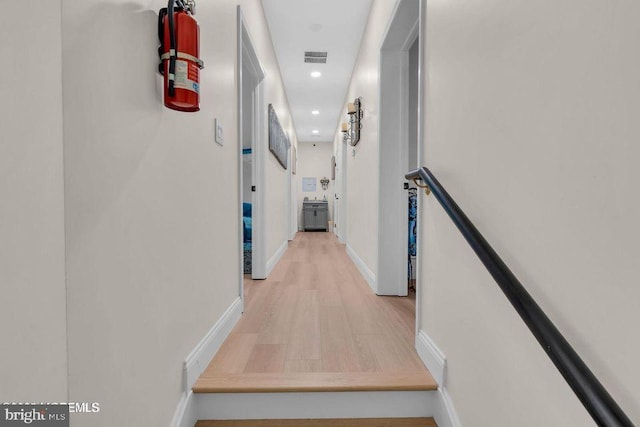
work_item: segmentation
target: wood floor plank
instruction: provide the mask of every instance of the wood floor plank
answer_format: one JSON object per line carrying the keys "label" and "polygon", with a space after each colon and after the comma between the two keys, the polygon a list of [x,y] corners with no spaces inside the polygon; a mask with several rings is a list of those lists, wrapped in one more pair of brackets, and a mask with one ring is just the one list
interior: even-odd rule
{"label": "wood floor plank", "polygon": [[318,277],[319,273],[317,260],[314,256],[311,261],[302,262],[296,263],[296,273],[297,277],[296,279],[296,285],[301,289],[314,290],[318,289],[319,278]]}
{"label": "wood floor plank", "polygon": [[193,388],[194,393],[250,393],[273,392],[302,392],[365,391],[421,391],[437,389],[437,384],[427,371],[395,373],[380,372],[375,375],[366,372],[306,373],[256,373],[220,374],[206,373],[198,379]]}
{"label": "wood floor plank", "polygon": [[300,296],[298,305],[293,320],[293,324],[290,330],[290,335],[288,341],[286,359],[290,360],[295,359],[321,359],[320,320],[318,294],[318,290],[302,290]]}
{"label": "wood floor plank", "polygon": [[252,373],[283,372],[287,345],[281,344],[256,344],[253,349],[243,372]]}
{"label": "wood floor plank", "polygon": [[299,359],[297,360],[285,360],[284,365],[284,373],[297,373],[304,372],[308,373],[313,372],[322,372],[323,369],[322,364],[322,360],[314,360],[306,359],[308,360]]}
{"label": "wood floor plank", "polygon": [[[384,370],[382,366],[378,361],[370,346],[368,346],[366,342],[362,340],[360,335],[352,334],[352,339],[357,350],[356,351],[361,368],[363,372],[381,372]],[[402,367],[398,367],[398,371],[402,371]],[[415,370],[420,371],[421,367]]]}
{"label": "wood floor plank", "polygon": [[321,337],[322,351],[322,361],[323,371],[328,372],[352,372],[373,371],[377,370],[374,363],[360,364],[361,360],[373,361],[369,355],[359,355],[359,351],[368,351],[368,348],[356,345],[351,329],[351,327],[343,307],[323,306],[320,310]]}
{"label": "wood floor plank", "polygon": [[326,426],[345,427],[437,427],[434,418],[380,418],[374,419],[370,418],[360,419],[295,419],[273,420],[218,420],[198,421],[195,427],[322,427]]}
{"label": "wood floor plank", "polygon": [[283,281],[287,273],[290,261],[289,257],[283,256],[278,264],[274,267],[269,276],[269,279],[277,281]]}
{"label": "wood floor plank", "polygon": [[387,333],[402,337],[409,346],[413,346],[415,339],[415,335],[414,331],[415,325],[415,293],[411,297],[403,298],[385,296],[376,298],[373,302],[377,309],[384,312],[385,321],[383,325],[378,324],[381,330],[383,330]]}
{"label": "wood floor plank", "polygon": [[336,285],[332,283],[330,283],[318,289],[319,303],[322,306],[342,306],[342,299],[339,291]]}
{"label": "wood floor plank", "polygon": [[437,386],[415,352],[415,298],[397,297],[380,297],[374,294],[346,253],[345,249],[332,233],[298,233],[276,267],[278,273],[265,280],[252,280],[245,275],[245,312],[236,326],[194,388],[203,391],[246,391],[250,390],[297,391],[348,390],[431,389]]}
{"label": "wood floor plank", "polygon": [[245,367],[258,338],[258,334],[231,334],[220,349],[205,371],[212,374],[217,373],[240,373],[244,371]]}
{"label": "wood floor plank", "polygon": [[248,286],[252,297],[250,303],[245,306],[245,312],[242,318],[234,330],[235,333],[260,333],[269,322],[275,310],[274,305],[280,301],[285,291],[286,285],[279,282],[275,282],[268,284],[261,283],[260,281],[254,281]]}
{"label": "wood floor plank", "polygon": [[362,295],[356,291],[354,295],[354,289],[346,289],[343,291],[343,304],[347,316],[347,320],[351,326],[351,330],[355,333],[360,334],[375,334],[380,332],[380,328],[384,326],[386,318],[381,318],[382,311],[378,310],[375,301],[378,296],[372,295]]}
{"label": "wood floor plank", "polygon": [[379,369],[383,372],[401,372],[406,371],[410,372],[419,370],[421,367],[421,362],[415,355],[402,346],[395,345],[393,337],[389,337],[381,334],[368,334],[364,335],[359,335],[358,338],[373,356]]}
{"label": "wood floor plank", "polygon": [[293,286],[288,285],[286,289],[278,300],[274,304],[269,316],[265,321],[261,329],[258,340],[258,344],[287,344],[293,324],[293,320],[298,302],[300,297],[300,289]]}

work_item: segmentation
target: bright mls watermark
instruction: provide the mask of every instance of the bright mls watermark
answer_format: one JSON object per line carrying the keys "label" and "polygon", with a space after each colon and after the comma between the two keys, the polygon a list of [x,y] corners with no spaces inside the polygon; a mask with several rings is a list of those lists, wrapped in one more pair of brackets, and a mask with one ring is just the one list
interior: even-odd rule
{"label": "bright mls watermark", "polygon": [[20,426],[29,425],[45,427],[69,427],[69,405],[42,404],[2,404],[0,407],[0,427],[11,426]]}
{"label": "bright mls watermark", "polygon": [[45,427],[69,427],[69,422],[70,414],[77,413],[100,413],[100,404],[97,402],[70,402],[68,403],[4,403],[0,404],[0,427],[32,426]]}

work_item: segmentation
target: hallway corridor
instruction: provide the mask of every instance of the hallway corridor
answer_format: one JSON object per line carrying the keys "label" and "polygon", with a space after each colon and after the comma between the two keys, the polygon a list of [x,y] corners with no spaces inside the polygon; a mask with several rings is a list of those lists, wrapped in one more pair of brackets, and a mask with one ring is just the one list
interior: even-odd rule
{"label": "hallway corridor", "polygon": [[332,233],[298,233],[281,260],[266,281],[245,280],[245,313],[194,387],[195,392],[335,391],[376,390],[433,390],[437,385],[420,360],[414,348],[415,298],[376,297],[346,254],[345,249]]}

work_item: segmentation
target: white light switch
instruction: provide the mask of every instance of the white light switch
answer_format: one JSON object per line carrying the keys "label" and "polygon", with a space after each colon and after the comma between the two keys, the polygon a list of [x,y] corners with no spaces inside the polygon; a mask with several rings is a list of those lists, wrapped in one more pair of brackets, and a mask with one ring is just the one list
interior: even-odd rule
{"label": "white light switch", "polygon": [[216,118],[214,119],[215,127],[215,142],[219,144],[219,145],[223,145],[224,139],[224,135],[223,128],[218,119]]}

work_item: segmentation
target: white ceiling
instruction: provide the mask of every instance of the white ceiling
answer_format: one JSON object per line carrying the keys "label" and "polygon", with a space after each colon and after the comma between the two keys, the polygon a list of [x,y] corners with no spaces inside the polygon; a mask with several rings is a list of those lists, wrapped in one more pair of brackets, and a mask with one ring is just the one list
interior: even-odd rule
{"label": "white ceiling", "polygon": [[[295,125],[298,141],[305,142],[333,141],[338,124],[344,120],[341,116],[350,79],[360,46],[370,7],[372,0],[262,0]],[[328,51],[327,64],[310,64],[304,62],[304,51]],[[313,71],[320,71],[323,75],[319,78],[312,78],[309,74]],[[313,115],[311,110],[319,110],[319,115]],[[320,131],[317,135],[312,134],[313,129]]]}

